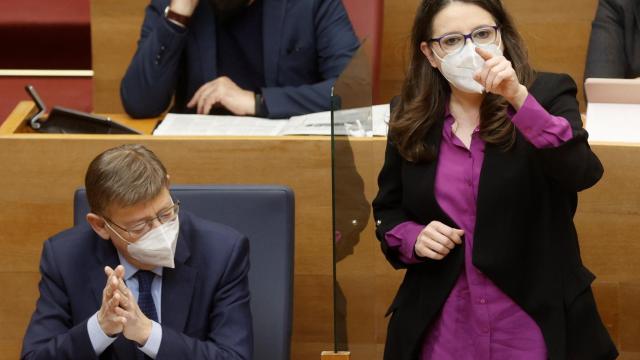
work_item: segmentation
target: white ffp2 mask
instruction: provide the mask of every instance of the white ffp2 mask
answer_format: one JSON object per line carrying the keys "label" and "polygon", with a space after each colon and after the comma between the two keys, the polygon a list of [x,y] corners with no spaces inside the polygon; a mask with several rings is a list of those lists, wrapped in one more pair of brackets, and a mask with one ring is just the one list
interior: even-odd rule
{"label": "white ffp2 mask", "polygon": [[133,243],[126,240],[115,231],[113,232],[121,239],[128,244],[127,249],[128,253],[135,259],[146,265],[152,265],[173,268],[175,267],[174,257],[179,233],[179,220],[177,216],[175,219],[152,229]]}
{"label": "white ffp2 mask", "polygon": [[[454,86],[461,91],[469,93],[477,93],[481,94],[484,90],[483,86],[473,79],[473,75],[484,66],[485,61],[475,50],[477,46],[471,42],[464,45],[462,50],[454,54],[449,54],[441,59],[434,50],[433,53],[441,62],[440,70],[444,77]],[[482,48],[498,56],[503,55],[499,45],[491,44],[489,45],[483,45]]]}

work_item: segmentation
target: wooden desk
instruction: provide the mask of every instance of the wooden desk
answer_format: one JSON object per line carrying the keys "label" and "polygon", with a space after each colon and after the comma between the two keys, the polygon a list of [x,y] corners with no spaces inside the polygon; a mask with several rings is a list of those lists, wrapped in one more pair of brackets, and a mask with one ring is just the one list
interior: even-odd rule
{"label": "wooden desk", "polygon": [[[175,183],[217,183],[282,184],[290,186],[296,195],[296,230],[292,359],[318,359],[321,351],[332,349],[332,292],[330,139],[326,137],[161,137],[130,135],[51,135],[27,133],[21,123],[33,109],[33,103],[22,102],[0,129],[0,261],[0,359],[18,358],[22,337],[37,298],[38,266],[42,243],[47,237],[72,225],[72,196],[75,189],[83,185],[83,177],[89,161],[104,149],[123,143],[142,143],[158,154],[167,167]],[[580,203],[576,219],[585,264],[598,276],[594,288],[602,317],[626,359],[640,357],[640,244],[636,237],[640,221],[640,146],[596,144],[592,146],[605,166],[605,175],[598,185],[580,194]],[[403,275],[401,271],[395,271],[385,262],[373,233],[373,222],[370,218],[351,254],[338,263],[338,277],[346,300],[347,328],[353,360],[381,359],[386,330],[386,320],[383,315]],[[382,164],[386,140],[382,138],[352,139],[350,146],[356,169],[362,178],[366,199],[370,201],[377,191],[376,176]],[[148,133],[156,120],[131,121],[121,116],[113,117]]]}

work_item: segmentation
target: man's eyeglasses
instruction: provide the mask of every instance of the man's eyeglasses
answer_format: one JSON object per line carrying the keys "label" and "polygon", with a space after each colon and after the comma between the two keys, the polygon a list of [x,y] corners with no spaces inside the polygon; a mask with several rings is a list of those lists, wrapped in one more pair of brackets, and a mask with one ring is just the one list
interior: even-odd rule
{"label": "man's eyeglasses", "polygon": [[497,40],[499,26],[483,26],[476,29],[472,32],[468,34],[456,33],[449,33],[437,38],[433,38],[427,41],[439,43],[438,44],[441,50],[448,54],[454,54],[460,51],[464,46],[467,39],[471,39],[474,44],[478,46],[485,46],[493,43]]}
{"label": "man's eyeglasses", "polygon": [[116,224],[108,218],[104,217],[110,224],[127,233],[131,239],[134,239],[140,237],[152,229],[154,221],[158,220],[157,221],[162,224],[170,222],[176,219],[178,217],[180,201],[176,199],[174,205],[159,211],[156,216],[142,221],[128,228],[125,228],[121,226]]}

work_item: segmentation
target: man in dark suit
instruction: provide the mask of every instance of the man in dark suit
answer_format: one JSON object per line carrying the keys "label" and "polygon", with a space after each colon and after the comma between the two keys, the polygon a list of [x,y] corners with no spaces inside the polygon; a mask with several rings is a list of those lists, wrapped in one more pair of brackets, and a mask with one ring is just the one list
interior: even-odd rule
{"label": "man in dark suit", "polygon": [[24,339],[21,359],[208,359],[213,358],[252,359],[252,332],[247,273],[249,268],[248,243],[246,237],[225,226],[200,219],[183,211],[179,213],[179,202],[171,197],[168,189],[169,179],[164,166],[152,152],[140,145],[124,145],[104,152],[92,161],[85,178],[86,191],[91,211],[87,216],[87,222],[55,235],[44,243],[40,267],[42,276],[39,284],[40,296]]}
{"label": "man in dark suit", "polygon": [[147,9],[137,50],[121,84],[121,98],[126,111],[133,117],[148,117],[157,116],[167,109],[174,99],[172,112],[194,112],[208,115],[212,109],[220,109],[227,113],[275,118],[287,118],[293,115],[329,110],[331,87],[351,58],[359,44],[341,0],[152,0]]}
{"label": "man in dark suit", "polygon": [[593,22],[585,70],[585,78],[640,78],[640,0],[599,0],[595,18]]}

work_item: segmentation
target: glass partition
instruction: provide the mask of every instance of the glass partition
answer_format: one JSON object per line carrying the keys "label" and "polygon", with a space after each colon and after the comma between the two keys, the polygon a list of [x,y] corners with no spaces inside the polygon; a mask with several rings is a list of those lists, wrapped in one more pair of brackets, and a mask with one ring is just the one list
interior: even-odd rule
{"label": "glass partition", "polygon": [[[387,301],[386,293],[380,294],[378,273],[389,272],[389,267],[379,249],[379,244],[375,237],[371,209],[371,202],[377,190],[376,179],[384,154],[385,137],[372,135],[383,133],[380,129],[381,119],[386,117],[379,112],[388,112],[388,106],[373,106],[370,57],[371,49],[365,41],[335,85],[332,98],[332,183],[334,294],[334,335],[335,351],[351,351],[351,359],[368,360],[382,358],[382,351],[386,328],[385,309],[380,305]],[[397,285],[391,282],[390,286],[394,291]]]}

